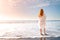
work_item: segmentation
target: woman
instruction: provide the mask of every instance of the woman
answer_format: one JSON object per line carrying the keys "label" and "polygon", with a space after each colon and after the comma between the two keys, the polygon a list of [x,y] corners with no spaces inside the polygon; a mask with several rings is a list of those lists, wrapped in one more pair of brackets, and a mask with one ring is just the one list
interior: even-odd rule
{"label": "woman", "polygon": [[46,26],[45,28],[46,24],[45,26],[46,22],[46,15],[44,13],[43,9],[41,9],[39,15],[38,15],[40,22],[40,34],[42,35],[46,35]]}

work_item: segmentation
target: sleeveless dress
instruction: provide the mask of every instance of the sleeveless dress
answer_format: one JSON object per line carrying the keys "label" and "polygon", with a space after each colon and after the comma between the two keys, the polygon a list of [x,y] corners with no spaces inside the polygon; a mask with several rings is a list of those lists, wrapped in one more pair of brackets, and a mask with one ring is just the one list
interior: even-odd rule
{"label": "sleeveless dress", "polygon": [[40,28],[43,29],[45,28],[46,20],[46,15],[42,15],[44,16],[40,17]]}

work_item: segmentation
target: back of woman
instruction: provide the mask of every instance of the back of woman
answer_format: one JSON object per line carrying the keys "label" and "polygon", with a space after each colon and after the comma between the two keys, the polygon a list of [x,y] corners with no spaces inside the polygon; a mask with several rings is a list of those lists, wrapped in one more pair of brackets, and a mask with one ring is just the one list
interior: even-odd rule
{"label": "back of woman", "polygon": [[[40,13],[38,14],[39,20],[40,20],[40,34],[43,35],[43,33],[46,34],[46,32],[45,32],[46,30],[45,29],[47,28],[45,27],[46,26],[46,15],[44,13],[43,9],[40,10]],[[42,30],[44,30],[44,32]],[[43,33],[42,32],[43,32]]]}

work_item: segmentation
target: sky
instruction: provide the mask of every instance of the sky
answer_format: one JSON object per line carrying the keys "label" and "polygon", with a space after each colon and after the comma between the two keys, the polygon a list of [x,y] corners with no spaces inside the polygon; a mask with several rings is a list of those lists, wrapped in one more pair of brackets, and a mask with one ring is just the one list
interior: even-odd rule
{"label": "sky", "polygon": [[0,20],[19,20],[24,19],[22,20],[29,19],[38,19],[38,14],[41,8],[45,9],[44,10],[45,15],[46,13],[46,19],[49,20],[60,20],[60,0],[0,0]]}

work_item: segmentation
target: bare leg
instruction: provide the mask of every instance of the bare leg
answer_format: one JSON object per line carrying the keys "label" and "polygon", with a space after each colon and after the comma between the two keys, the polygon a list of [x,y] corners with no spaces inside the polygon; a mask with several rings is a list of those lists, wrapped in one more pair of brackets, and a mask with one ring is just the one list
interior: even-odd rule
{"label": "bare leg", "polygon": [[40,23],[40,34],[43,35],[42,32],[42,25]]}
{"label": "bare leg", "polygon": [[46,29],[44,27],[44,34],[46,34]]}
{"label": "bare leg", "polygon": [[42,25],[40,23],[40,33],[42,36]]}
{"label": "bare leg", "polygon": [[44,34],[47,35],[46,32],[46,26],[44,24]]}
{"label": "bare leg", "polygon": [[42,29],[40,29],[40,33],[42,36]]}
{"label": "bare leg", "polygon": [[40,30],[40,34],[43,35],[43,34],[42,31],[43,33],[42,26],[39,26],[41,27]]}

